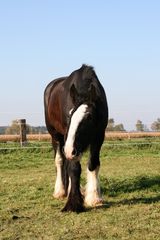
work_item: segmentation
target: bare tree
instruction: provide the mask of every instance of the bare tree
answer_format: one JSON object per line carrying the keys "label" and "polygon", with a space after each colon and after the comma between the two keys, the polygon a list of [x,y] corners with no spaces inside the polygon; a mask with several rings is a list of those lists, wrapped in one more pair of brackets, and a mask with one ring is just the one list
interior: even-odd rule
{"label": "bare tree", "polygon": [[155,120],[151,125],[151,129],[154,131],[160,131],[160,118],[158,118],[156,122]]}
{"label": "bare tree", "polygon": [[115,125],[115,122],[113,118],[111,118],[110,120],[109,118],[107,129],[107,131],[126,131],[124,128],[123,124],[122,123]]}
{"label": "bare tree", "polygon": [[144,132],[142,131],[144,131],[144,127],[145,127],[141,120],[137,120],[136,127],[136,131]]}

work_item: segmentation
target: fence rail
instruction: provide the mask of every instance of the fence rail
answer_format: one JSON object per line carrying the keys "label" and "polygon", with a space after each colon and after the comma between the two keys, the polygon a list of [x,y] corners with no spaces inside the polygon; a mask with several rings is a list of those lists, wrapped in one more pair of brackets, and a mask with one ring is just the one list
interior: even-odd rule
{"label": "fence rail", "polygon": [[153,137],[160,137],[160,132],[106,132],[105,134],[105,138],[108,139],[125,139],[129,138],[127,139],[138,138]]}
{"label": "fence rail", "polygon": [[[105,137],[107,139],[128,139],[137,138],[154,137],[160,137],[160,132],[106,132]],[[48,134],[27,134],[27,141],[51,141],[51,136]],[[8,141],[15,142],[20,142],[21,138],[21,136],[19,135],[0,135],[0,142],[10,142]]]}

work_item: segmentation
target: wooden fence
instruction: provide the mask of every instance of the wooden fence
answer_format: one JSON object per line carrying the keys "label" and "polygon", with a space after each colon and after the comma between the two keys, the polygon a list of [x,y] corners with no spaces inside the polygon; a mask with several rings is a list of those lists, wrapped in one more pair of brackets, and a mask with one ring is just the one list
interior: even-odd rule
{"label": "wooden fence", "polygon": [[[0,135],[0,142],[7,142],[11,141],[15,142],[19,142],[22,144],[20,145],[25,145],[26,141],[51,141],[51,136],[48,134],[28,134],[25,136],[21,133],[18,135]],[[155,137],[160,137],[160,132],[106,132],[105,137],[107,139],[127,139],[138,138]],[[23,140],[22,138],[23,135]]]}

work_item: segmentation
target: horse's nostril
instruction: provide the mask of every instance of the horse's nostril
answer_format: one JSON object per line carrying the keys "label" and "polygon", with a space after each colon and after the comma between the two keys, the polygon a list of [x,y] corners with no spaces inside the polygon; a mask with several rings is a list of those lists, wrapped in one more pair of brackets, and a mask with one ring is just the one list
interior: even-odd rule
{"label": "horse's nostril", "polygon": [[72,152],[72,155],[75,156],[77,155],[77,150],[75,148]]}

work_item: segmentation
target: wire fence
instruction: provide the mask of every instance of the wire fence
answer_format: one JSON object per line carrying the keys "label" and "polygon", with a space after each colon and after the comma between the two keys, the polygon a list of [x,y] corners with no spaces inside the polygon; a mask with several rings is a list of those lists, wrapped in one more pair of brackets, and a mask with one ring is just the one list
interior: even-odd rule
{"label": "wire fence", "polygon": [[[45,140],[47,137],[47,141],[42,141],[41,139],[43,138],[38,138],[38,140],[35,139],[37,139],[36,136],[34,136],[34,140],[27,140],[27,142],[22,147],[21,144],[17,141],[13,141],[13,137],[9,140],[0,142],[0,151],[5,150],[18,150],[37,149],[52,149],[51,139],[50,136],[49,137],[47,133],[47,136],[45,136]],[[143,139],[144,138],[127,138],[127,142],[126,140],[125,142],[126,138],[124,138],[120,139],[119,137],[115,137],[116,135],[114,134],[114,138],[106,138],[103,144],[103,146],[110,147],[120,147],[122,146],[128,148],[126,147],[133,146],[141,146],[141,145],[145,146],[156,145],[160,145],[160,137],[155,137]]]}
{"label": "wire fence", "polygon": [[[160,137],[160,132],[123,132],[125,131],[117,132],[113,132],[115,131],[110,132],[106,131],[105,136],[105,138],[110,140],[111,139],[126,139],[141,138],[145,138],[150,137],[155,138]],[[49,141],[51,140],[51,136],[49,134],[45,134],[39,133],[37,134],[27,134],[27,140],[30,141]],[[20,141],[20,134],[7,134],[3,135],[0,135],[0,142],[13,141]]]}

